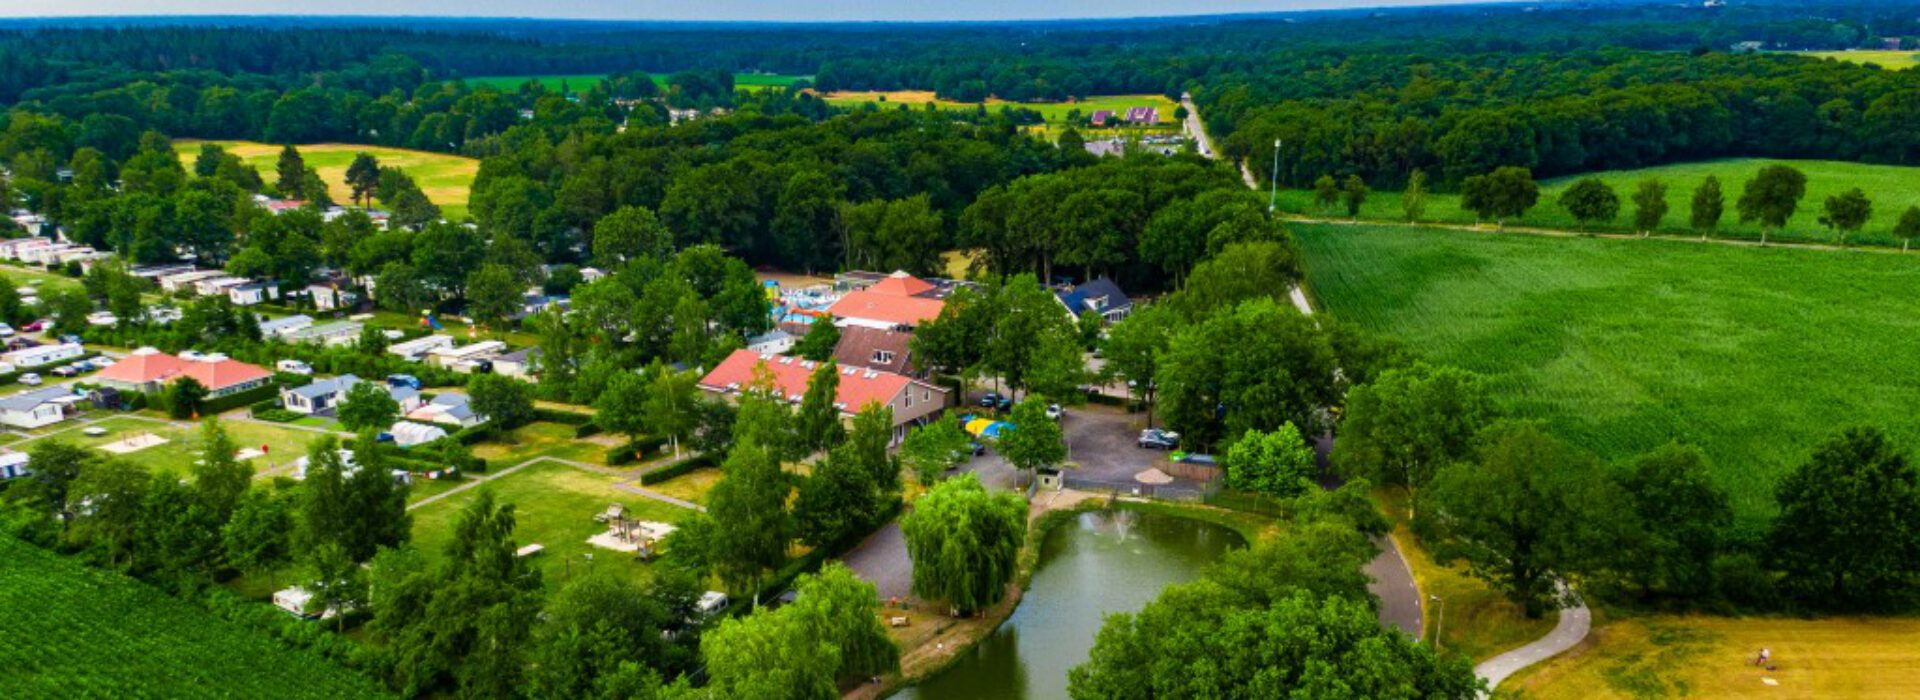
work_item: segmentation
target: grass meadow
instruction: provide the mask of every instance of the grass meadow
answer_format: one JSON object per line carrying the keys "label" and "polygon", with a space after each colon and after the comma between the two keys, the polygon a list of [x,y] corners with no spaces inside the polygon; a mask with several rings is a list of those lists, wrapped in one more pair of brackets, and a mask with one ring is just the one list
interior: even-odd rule
{"label": "grass meadow", "polygon": [[1831,58],[1839,61],[1881,66],[1890,69],[1908,69],[1920,64],[1920,52],[1905,50],[1849,50],[1847,51],[1823,51],[1805,52],[1805,55],[1820,58]]}
{"label": "grass meadow", "polygon": [[[1920,696],[1920,667],[1912,663],[1911,649],[1920,648],[1920,620],[1894,617],[1803,619],[1658,615],[1601,621],[1583,645],[1521,673],[1503,684],[1496,698],[1562,699],[1627,699],[1685,697],[1851,698],[1909,698]],[[1772,672],[1750,664],[1760,648],[1771,649]]]}
{"label": "grass meadow", "polygon": [[1558,237],[1367,225],[1294,225],[1307,259],[1310,289],[1332,315],[1400,338],[1422,357],[1484,373],[1511,414],[1546,421],[1555,433],[1610,460],[1623,460],[1673,440],[1699,445],[1711,456],[1717,481],[1728,490],[1744,523],[1751,526],[1773,511],[1772,486],[1781,475],[1804,461],[1818,442],[1845,426],[1881,425],[1908,450],[1920,450],[1920,354],[1912,351],[1920,320],[1920,253],[1784,249],[1703,244],[1689,241]]}
{"label": "grass meadow", "polygon": [[[1013,102],[991,98],[985,102],[986,109],[993,110],[1008,107],[1031,109],[1040,113],[1050,127],[1067,123],[1069,113],[1077,110],[1083,120],[1097,111],[1111,110],[1120,118],[1129,107],[1155,107],[1159,109],[1159,124],[1169,127],[1177,127],[1173,113],[1178,104],[1163,95],[1096,95],[1068,102]],[[836,92],[823,94],[822,98],[830,104],[846,107],[874,104],[881,106],[909,105],[916,108],[932,103],[937,109],[960,110],[973,110],[980,107],[980,103],[969,103],[940,99],[931,91],[889,91],[885,92]],[[1085,130],[1089,139],[1118,134],[1118,130]],[[1044,135],[1053,136],[1050,128],[1039,129]]]}
{"label": "grass meadow", "polygon": [[[309,168],[313,168],[328,185],[329,193],[337,203],[346,204],[351,201],[351,190],[345,182],[345,171],[357,153],[366,152],[376,157],[382,166],[397,167],[411,175],[429,200],[440,207],[444,217],[453,222],[467,218],[471,187],[478,172],[479,160],[461,156],[378,146],[327,143],[296,146]],[[281,145],[241,141],[215,141],[220,145],[259,170],[264,180],[272,183]],[[201,141],[177,140],[174,147],[190,169],[198,152]]]}
{"label": "grass meadow", "polygon": [[[1784,229],[1772,233],[1769,240],[1828,243],[1838,241],[1835,234],[1818,223],[1826,197],[1859,186],[1873,203],[1873,216],[1860,233],[1850,236],[1848,241],[1900,245],[1890,232],[1901,213],[1910,206],[1920,205],[1920,167],[1876,165],[1837,161],[1745,159],[1729,159],[1597,173],[1621,197],[1621,212],[1613,222],[1591,226],[1591,230],[1625,232],[1631,228],[1631,195],[1640,180],[1654,177],[1667,185],[1669,210],[1657,232],[1680,235],[1695,235],[1688,227],[1692,191],[1710,174],[1720,178],[1726,209],[1716,236],[1759,240],[1759,224],[1739,222],[1736,204],[1745,183],[1766,165],[1780,163],[1793,166],[1807,175],[1807,193]],[[1577,223],[1557,201],[1560,192],[1585,175],[1542,180],[1540,202],[1520,219],[1506,222],[1510,225],[1574,229]],[[1422,222],[1475,224],[1475,214],[1461,208],[1458,194],[1429,194]],[[1360,212],[1363,219],[1405,221],[1400,192],[1374,192]],[[1344,216],[1344,212],[1315,208],[1310,189],[1284,189],[1278,193],[1282,210],[1319,216]]]}
{"label": "grass meadow", "polygon": [[9,537],[0,537],[0,630],[10,652],[6,673],[0,673],[0,698],[121,697],[371,698],[389,696],[372,680],[310,652],[289,649],[265,633],[228,622],[199,607],[123,575],[89,566]]}

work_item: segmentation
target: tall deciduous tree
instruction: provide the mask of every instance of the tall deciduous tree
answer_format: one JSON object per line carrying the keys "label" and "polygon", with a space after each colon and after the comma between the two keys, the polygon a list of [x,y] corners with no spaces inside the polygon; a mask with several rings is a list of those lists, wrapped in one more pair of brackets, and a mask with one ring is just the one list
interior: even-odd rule
{"label": "tall deciduous tree", "polygon": [[375,190],[379,187],[381,175],[378,160],[369,153],[361,152],[356,154],[345,172],[345,180],[351,190],[352,199],[363,207],[370,206]]}
{"label": "tall deciduous tree", "polygon": [[496,428],[502,430],[511,430],[532,421],[535,414],[529,385],[511,378],[494,374],[482,374],[475,377],[469,382],[468,389],[472,409]]}
{"label": "tall deciduous tree", "polygon": [[1026,535],[1026,503],[1017,495],[1010,493],[989,493],[971,473],[941,483],[915,502],[913,510],[900,522],[913,565],[913,593],[925,599],[943,601],[955,612],[965,615],[997,603],[1003,596],[1017,569],[1018,554]]}
{"label": "tall deciduous tree", "polygon": [[1481,377],[1459,368],[1418,364],[1383,372],[1374,382],[1354,387],[1347,396],[1347,412],[1333,456],[1335,463],[1347,477],[1364,477],[1378,484],[1399,485],[1407,489],[1409,518],[1417,514],[1419,492],[1443,466],[1469,458],[1475,436],[1498,417],[1499,411]]}
{"label": "tall deciduous tree", "polygon": [[1338,202],[1341,194],[1339,183],[1331,174],[1321,176],[1314,181],[1313,186],[1314,205],[1323,211],[1330,210]]}
{"label": "tall deciduous tree", "polygon": [[1315,468],[1315,452],[1295,426],[1289,422],[1270,432],[1249,430],[1230,446],[1225,461],[1228,484],[1234,488],[1284,498],[1299,495],[1311,486]]}
{"label": "tall deciduous tree", "polygon": [[1647,178],[1637,184],[1633,199],[1635,207],[1633,215],[1634,228],[1645,237],[1658,227],[1668,211],[1667,194],[1667,186],[1657,178]]}
{"label": "tall deciduous tree", "polygon": [[336,410],[336,417],[342,425],[352,431],[381,430],[390,427],[399,415],[399,404],[381,384],[371,381],[362,381],[354,384],[345,394],[344,400]]}
{"label": "tall deciduous tree", "polygon": [[1405,218],[1408,222],[1418,222],[1425,209],[1427,194],[1427,176],[1424,170],[1414,169],[1409,175],[1408,181],[1401,197],[1402,210]]}
{"label": "tall deciduous tree", "polygon": [[1361,209],[1370,194],[1370,190],[1363,179],[1359,175],[1355,174],[1347,177],[1342,186],[1340,193],[1340,198],[1350,218],[1357,219]]}
{"label": "tall deciduous tree", "polygon": [[302,155],[290,144],[284,145],[278,157],[276,167],[277,178],[275,186],[282,196],[295,199],[304,198],[307,181],[307,171]]}
{"label": "tall deciduous tree", "polygon": [[1066,444],[1061,426],[1046,415],[1047,399],[1041,395],[1031,395],[1014,407],[1009,418],[1012,429],[1001,433],[997,443],[998,451],[1016,468],[1030,471],[1057,466],[1066,456]]}
{"label": "tall deciduous tree", "polygon": [[1727,495],[1713,483],[1704,452],[1694,447],[1670,444],[1639,457],[1631,467],[1615,476],[1634,516],[1625,545],[1617,549],[1613,567],[1625,583],[1643,597],[1669,595],[1687,598],[1710,594],[1714,588],[1713,563],[1734,517]]}
{"label": "tall deciduous tree", "polygon": [[840,377],[838,365],[830,360],[818,365],[809,378],[796,418],[796,432],[804,451],[808,454],[831,450],[845,439],[845,431],[841,423],[840,410],[837,406]]}
{"label": "tall deciduous tree", "polygon": [[1701,235],[1702,240],[1715,231],[1724,212],[1724,197],[1720,183],[1716,176],[1708,175],[1691,195],[1689,226]]}
{"label": "tall deciduous tree", "polygon": [[809,325],[808,332],[794,345],[793,354],[817,362],[825,362],[833,357],[833,352],[840,339],[841,333],[830,315],[822,315]]}
{"label": "tall deciduous tree", "polygon": [[676,458],[680,456],[682,442],[692,434],[698,424],[699,393],[696,384],[697,378],[692,372],[674,372],[663,365],[656,367],[642,407],[646,425],[658,436],[667,438]]}
{"label": "tall deciduous tree", "polygon": [[1480,219],[1493,219],[1501,229],[1507,219],[1520,217],[1538,201],[1539,189],[1528,168],[1511,166],[1497,168],[1489,174],[1469,177],[1462,182],[1462,207],[1475,212]]}
{"label": "tall deciduous tree", "polygon": [[1493,584],[1534,619],[1569,602],[1558,592],[1556,579],[1590,557],[1588,532],[1620,517],[1608,511],[1610,500],[1596,497],[1596,489],[1611,486],[1594,459],[1567,447],[1534,423],[1511,422],[1492,425],[1480,437],[1474,463],[1453,464],[1439,471],[1430,490],[1430,524],[1438,537],[1436,551],[1444,559],[1464,558],[1470,575]]}
{"label": "tall deciduous tree", "polygon": [[617,268],[625,261],[641,257],[667,258],[671,253],[673,241],[671,233],[652,211],[643,207],[627,205],[600,219],[593,227],[592,248],[593,259],[596,264],[610,269]]}
{"label": "tall deciduous tree", "polygon": [[957,413],[949,411],[940,418],[913,429],[903,443],[900,453],[901,460],[923,487],[933,485],[942,473],[966,460],[971,454],[970,439],[960,424]]}
{"label": "tall deciduous tree", "polygon": [[710,493],[707,513],[702,517],[710,521],[705,556],[720,580],[736,593],[757,593],[766,573],[784,564],[791,531],[790,518],[786,508],[789,483],[771,449],[755,445],[737,445],[729,454],[722,468],[725,475]]}
{"label": "tall deciduous tree", "polygon": [[1860,188],[1855,187],[1838,194],[1827,197],[1824,203],[1824,215],[1820,218],[1821,223],[1838,232],[1840,246],[1846,245],[1848,234],[1858,232],[1872,215],[1872,204]]}
{"label": "tall deciduous tree", "polygon": [[1288,422],[1314,433],[1324,422],[1321,409],[1338,400],[1335,378],[1336,357],[1326,335],[1299,311],[1264,297],[1233,306],[1177,333],[1161,357],[1158,373],[1161,408],[1165,423],[1182,434],[1188,445],[1205,448],[1250,429],[1270,430]]}
{"label": "tall deciduous tree", "polygon": [[1582,231],[1592,222],[1609,222],[1617,216],[1620,205],[1619,198],[1611,187],[1597,177],[1586,177],[1576,182],[1560,195],[1559,202],[1578,223]]}
{"label": "tall deciduous tree", "polygon": [[295,525],[287,501],[264,489],[256,489],[247,492],[221,531],[226,563],[248,574],[266,573],[271,588],[277,588],[276,571],[291,560],[290,533]]}
{"label": "tall deciduous tree", "polygon": [[1920,237],[1920,206],[1911,206],[1902,213],[1893,230],[1893,234],[1903,240],[1903,252],[1909,250],[1914,237]]}
{"label": "tall deciduous tree", "polygon": [[815,547],[840,545],[867,531],[878,519],[883,495],[871,472],[854,458],[851,450],[844,447],[835,450],[814,465],[812,472],[800,484],[793,508],[793,512],[797,533],[805,544]]}
{"label": "tall deciduous tree", "polygon": [[1802,172],[1790,166],[1776,164],[1763,167],[1754,177],[1745,184],[1743,192],[1737,203],[1740,220],[1744,222],[1758,221],[1761,225],[1763,245],[1771,231],[1784,226],[1793,215],[1806,190],[1806,177]]}
{"label": "tall deciduous tree", "polygon": [[1775,491],[1781,509],[1769,537],[1769,558],[1785,575],[1782,585],[1815,606],[1864,609],[1888,607],[1909,591],[1915,575],[1920,573],[1920,489],[1913,466],[1879,429],[1853,428],[1840,433],[1818,447],[1809,461],[1780,481]]}
{"label": "tall deciduous tree", "polygon": [[236,458],[236,446],[218,419],[210,419],[203,424],[201,431],[201,457],[193,465],[194,487],[200,501],[215,518],[217,522],[225,523],[232,515],[251,485],[254,469]]}

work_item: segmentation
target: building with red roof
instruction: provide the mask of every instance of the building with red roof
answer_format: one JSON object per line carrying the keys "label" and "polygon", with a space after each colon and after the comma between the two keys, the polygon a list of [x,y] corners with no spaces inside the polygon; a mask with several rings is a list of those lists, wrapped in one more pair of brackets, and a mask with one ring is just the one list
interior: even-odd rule
{"label": "building with red roof", "polygon": [[883,329],[912,328],[936,318],[944,306],[946,291],[940,287],[901,271],[897,271],[866,287],[846,294],[828,308],[828,313],[833,316],[837,324]]}
{"label": "building with red roof", "polygon": [[[860,367],[840,366],[835,406],[844,418],[849,418],[866,406],[876,404],[892,408],[895,440],[904,437],[907,426],[922,423],[935,416],[948,405],[951,392],[947,389],[896,373]],[[698,382],[700,389],[716,394],[732,397],[751,387],[762,366],[772,379],[775,392],[791,405],[798,406],[819,363],[785,355],[763,354],[744,349],[736,350]]]}
{"label": "building with red roof", "polygon": [[208,398],[217,398],[264,386],[272,379],[272,373],[260,367],[219,356],[179,357],[148,347],[136,350],[95,375],[94,379],[103,385],[123,391],[151,393],[182,377],[191,377],[208,389]]}

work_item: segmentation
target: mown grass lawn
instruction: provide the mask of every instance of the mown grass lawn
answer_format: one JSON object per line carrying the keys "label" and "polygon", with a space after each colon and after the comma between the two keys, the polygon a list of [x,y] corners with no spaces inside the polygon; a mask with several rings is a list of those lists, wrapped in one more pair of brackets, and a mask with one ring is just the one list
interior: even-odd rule
{"label": "mown grass lawn", "polygon": [[[101,457],[118,457],[157,473],[186,474],[201,456],[201,427],[198,423],[161,421],[125,416],[112,416],[85,426],[70,421],[51,427],[36,440],[14,445],[15,449],[30,451],[37,442],[51,440],[91,448]],[[285,473],[290,462],[307,453],[308,444],[322,435],[274,425],[234,420],[222,421],[222,425],[239,450],[266,448],[266,455],[247,460],[259,479]],[[97,448],[142,434],[151,434],[167,440],[165,443],[118,455]],[[93,437],[84,433],[86,428],[101,428],[106,434]]]}
{"label": "mown grass lawn", "polygon": [[[479,167],[479,160],[455,155],[369,145],[327,143],[321,144],[296,145],[307,166],[314,169],[328,185],[329,194],[339,204],[345,205],[351,202],[351,190],[345,182],[345,170],[359,152],[366,152],[377,158],[383,167],[397,167],[412,176],[429,200],[440,207],[444,217],[453,222],[467,218],[471,188]],[[259,170],[264,180],[272,183],[281,146],[247,141],[215,141],[219,145]],[[193,140],[176,140],[173,144],[184,162],[190,169],[202,142]]]}
{"label": "mown grass lawn", "polygon": [[414,542],[431,557],[442,557],[458,514],[484,489],[492,489],[498,502],[514,504],[516,513],[516,541],[521,545],[539,543],[546,548],[534,561],[550,585],[557,585],[564,577],[587,566],[614,566],[641,576],[646,566],[631,555],[594,547],[585,540],[607,529],[592,518],[614,503],[624,504],[635,519],[676,523],[695,512],[614,488],[620,478],[553,462],[544,461],[411,511],[414,522]]}
{"label": "mown grass lawn", "polygon": [[[1854,187],[1860,187],[1873,204],[1873,216],[1860,233],[1849,236],[1849,240],[1899,246],[1891,231],[1902,212],[1920,203],[1920,167],[1876,165],[1838,161],[1733,159],[1667,165],[1642,169],[1593,173],[1613,188],[1622,201],[1619,215],[1612,223],[1591,225],[1588,230],[1624,232],[1631,228],[1632,194],[1641,180],[1654,177],[1667,185],[1669,210],[1657,232],[1678,235],[1696,235],[1688,228],[1692,193],[1709,174],[1719,178],[1726,206],[1717,236],[1758,240],[1761,234],[1757,223],[1740,223],[1736,205],[1745,184],[1765,165],[1780,163],[1799,169],[1807,176],[1807,191],[1785,229],[1771,233],[1768,240],[1831,243],[1838,237],[1819,223],[1826,198]],[[1520,219],[1507,221],[1508,225],[1576,229],[1578,224],[1557,201],[1559,193],[1586,174],[1542,180],[1539,203]],[[1475,214],[1461,208],[1458,194],[1429,194],[1421,222],[1475,224]],[[1360,212],[1363,219],[1405,221],[1400,192],[1374,192]],[[1345,217],[1345,209],[1328,210],[1315,207],[1311,189],[1281,189],[1279,197],[1282,210],[1322,217]]]}
{"label": "mown grass lawn", "polygon": [[651,490],[705,506],[709,493],[724,475],[721,469],[714,467],[697,469],[663,482],[644,487]]}
{"label": "mown grass lawn", "polygon": [[1625,460],[1672,440],[1693,443],[1708,451],[1717,481],[1732,495],[1736,510],[1749,526],[1774,510],[1773,485],[1781,475],[1804,461],[1819,441],[1850,425],[1882,426],[1908,451],[1920,451],[1920,353],[1910,352],[1920,321],[1920,254],[1743,247],[1668,240],[1569,238],[1398,227],[1295,225],[1306,256],[1311,289],[1332,315],[1398,337],[1420,356],[1487,374],[1499,399],[1517,416],[1545,420],[1554,433],[1609,460]]}
{"label": "mown grass lawn", "polygon": [[[1596,626],[1585,643],[1564,654],[1525,671],[1503,683],[1497,697],[1550,699],[1708,697],[1826,698],[1920,698],[1920,664],[1914,663],[1912,650],[1920,648],[1920,618],[1848,618],[1802,619],[1658,615],[1605,621]],[[1771,650],[1772,672],[1751,663],[1762,647]]]}

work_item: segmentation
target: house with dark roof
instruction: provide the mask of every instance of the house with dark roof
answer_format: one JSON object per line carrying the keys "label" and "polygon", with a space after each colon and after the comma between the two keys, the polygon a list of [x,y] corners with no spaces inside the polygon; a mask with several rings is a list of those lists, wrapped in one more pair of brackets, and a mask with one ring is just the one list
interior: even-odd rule
{"label": "house with dark roof", "polygon": [[1090,314],[1099,314],[1106,323],[1113,323],[1125,318],[1132,310],[1132,301],[1111,279],[1103,276],[1076,286],[1067,286],[1056,290],[1055,295],[1062,305],[1076,318]]}
{"label": "house with dark roof", "polygon": [[904,332],[855,326],[850,326],[840,330],[841,334],[832,356],[835,362],[842,367],[859,367],[913,376],[910,363],[910,343],[912,334]]}
{"label": "house with dark roof", "polygon": [[1091,115],[1090,124],[1095,127],[1105,127],[1109,121],[1112,120],[1115,114],[1112,110],[1097,110]]}
{"label": "house with dark roof", "polygon": [[1138,125],[1149,125],[1159,122],[1159,114],[1156,107],[1130,107],[1126,113],[1125,120],[1130,123]]}
{"label": "house with dark roof", "polygon": [[[948,389],[896,373],[845,365],[840,370],[834,405],[845,421],[868,405],[879,405],[892,409],[893,437],[896,441],[904,437],[909,426],[923,423],[937,416],[949,403],[950,393]],[[764,367],[775,383],[771,389],[780,399],[793,406],[799,405],[818,363],[784,355],[765,355],[743,349],[735,351],[698,382],[703,391],[731,398],[751,389],[757,372]]]}

